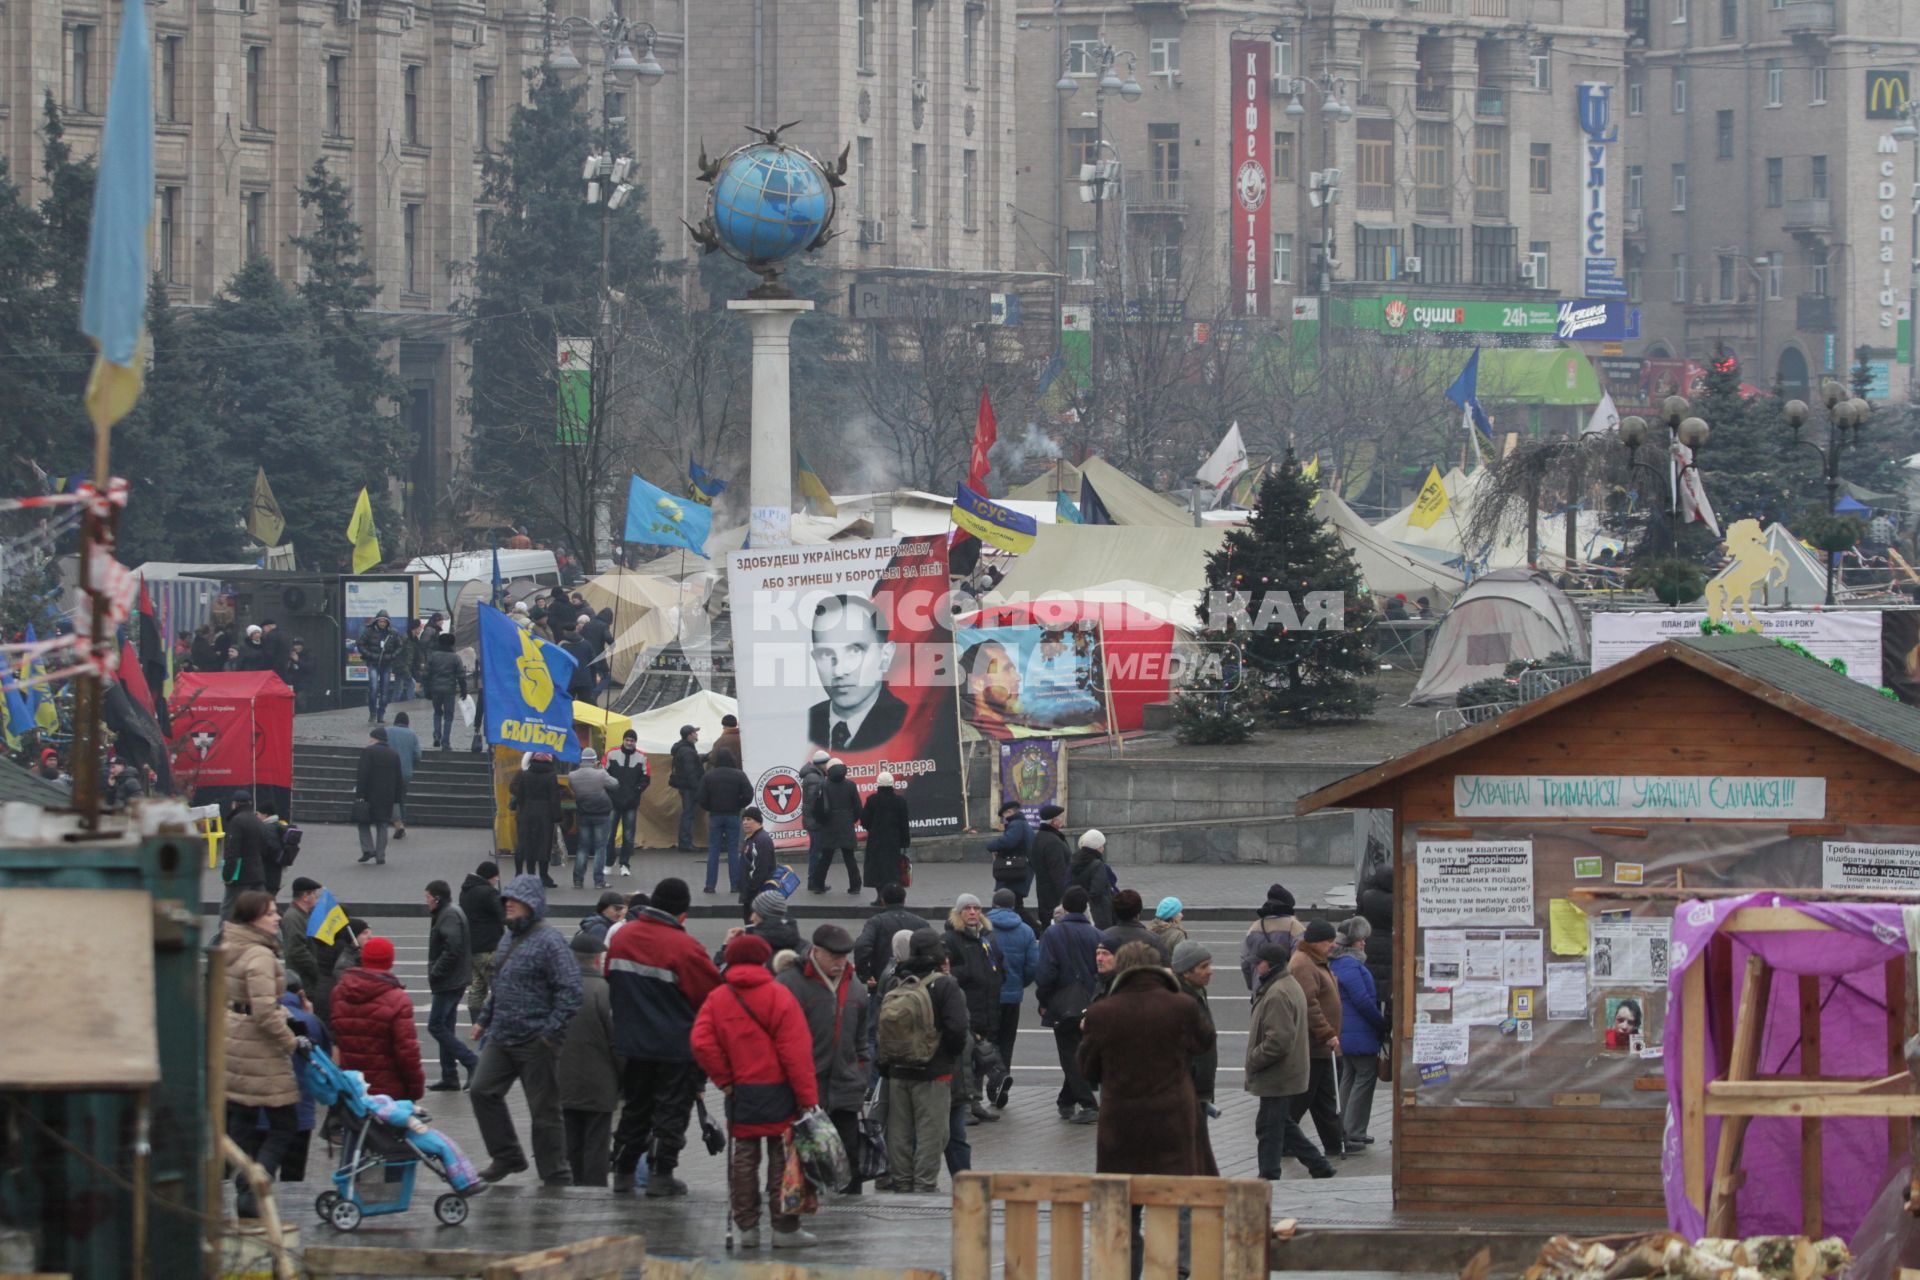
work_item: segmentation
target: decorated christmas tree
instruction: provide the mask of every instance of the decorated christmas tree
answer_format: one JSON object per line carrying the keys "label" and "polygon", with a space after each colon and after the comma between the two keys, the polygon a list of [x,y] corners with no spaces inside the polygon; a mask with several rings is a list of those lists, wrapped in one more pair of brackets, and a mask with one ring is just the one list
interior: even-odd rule
{"label": "decorated christmas tree", "polygon": [[1332,526],[1314,516],[1315,489],[1290,451],[1263,483],[1250,524],[1232,531],[1208,562],[1208,599],[1201,612],[1209,628],[1234,627],[1248,690],[1256,696],[1264,718],[1277,727],[1298,728],[1326,722],[1356,720],[1371,712],[1376,692],[1362,680],[1375,669],[1363,632],[1373,616],[1359,571]]}

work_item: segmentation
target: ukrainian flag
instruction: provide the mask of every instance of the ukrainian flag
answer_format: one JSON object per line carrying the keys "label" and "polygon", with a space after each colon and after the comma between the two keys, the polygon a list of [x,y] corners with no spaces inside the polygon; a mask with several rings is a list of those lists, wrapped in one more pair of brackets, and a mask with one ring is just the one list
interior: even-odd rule
{"label": "ukrainian flag", "polygon": [[145,3],[122,5],[123,22],[99,159],[90,234],[81,327],[99,349],[84,399],[97,431],[104,432],[130,411],[140,396],[145,360],[144,320],[148,286],[148,242],[155,193],[150,44]]}
{"label": "ukrainian flag", "polygon": [[1033,546],[1037,532],[1037,521],[983,496],[963,482],[956,486],[956,495],[952,509],[952,520],[956,526],[980,539],[982,543],[1017,554],[1025,552]]}
{"label": "ukrainian flag", "polygon": [[800,495],[813,515],[838,516],[837,508],[821,478],[804,456],[796,448],[795,455],[798,469],[797,486]]}
{"label": "ukrainian flag", "polygon": [[318,938],[322,943],[332,945],[339,931],[348,924],[348,916],[330,890],[323,888],[310,913],[307,930],[308,936]]}

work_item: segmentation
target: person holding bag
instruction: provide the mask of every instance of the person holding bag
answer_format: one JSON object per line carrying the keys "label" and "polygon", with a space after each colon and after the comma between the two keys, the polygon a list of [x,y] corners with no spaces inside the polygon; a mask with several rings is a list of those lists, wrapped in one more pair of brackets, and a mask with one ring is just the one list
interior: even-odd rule
{"label": "person holding bag", "polygon": [[1377,1080],[1392,1078],[1380,1071],[1390,1026],[1378,1002],[1376,981],[1365,963],[1366,942],[1371,933],[1371,925],[1364,917],[1356,916],[1340,925],[1330,969],[1338,985],[1343,1014],[1341,1033],[1341,1053],[1336,1061],[1338,1103],[1348,1150],[1374,1145],[1368,1129]]}
{"label": "person holding bag", "polygon": [[1065,914],[1040,936],[1036,992],[1042,1011],[1042,1022],[1053,1030],[1064,1081],[1055,1102],[1061,1119],[1080,1124],[1098,1123],[1098,1101],[1078,1068],[1082,1021],[1098,987],[1096,952],[1100,948],[1101,934],[1087,919],[1088,893],[1076,884],[1066,890],[1061,904]]}

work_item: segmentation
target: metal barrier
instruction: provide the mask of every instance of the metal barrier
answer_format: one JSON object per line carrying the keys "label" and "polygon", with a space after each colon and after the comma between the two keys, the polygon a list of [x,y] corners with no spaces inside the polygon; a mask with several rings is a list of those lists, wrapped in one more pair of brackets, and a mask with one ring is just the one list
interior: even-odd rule
{"label": "metal barrier", "polygon": [[1437,712],[1435,718],[1435,737],[1440,738],[1495,717],[1521,704],[1518,702],[1499,702],[1472,705],[1464,708],[1445,708]]}
{"label": "metal barrier", "polygon": [[1523,703],[1532,701],[1578,680],[1589,674],[1589,668],[1583,665],[1530,669],[1522,673],[1519,679],[1519,701]]}

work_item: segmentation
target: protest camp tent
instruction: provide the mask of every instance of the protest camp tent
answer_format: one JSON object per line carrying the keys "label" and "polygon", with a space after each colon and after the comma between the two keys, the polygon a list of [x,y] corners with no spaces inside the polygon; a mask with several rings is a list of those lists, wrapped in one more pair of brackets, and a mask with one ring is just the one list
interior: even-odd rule
{"label": "protest camp tent", "polygon": [[1314,513],[1333,527],[1355,560],[1367,590],[1384,599],[1400,593],[1411,600],[1426,595],[1437,610],[1443,608],[1466,586],[1463,574],[1414,548],[1403,546],[1379,534],[1335,492],[1322,491],[1315,500]]}
{"label": "protest camp tent", "polygon": [[[1083,483],[1091,487],[1115,525],[1142,525],[1172,528],[1192,528],[1193,522],[1191,514],[1103,459],[1091,456],[1080,467]],[[1069,495],[1079,502],[1080,494],[1076,492]]]}
{"label": "protest camp tent", "polygon": [[1059,492],[1064,492],[1077,504],[1082,482],[1081,469],[1063,459],[1054,459],[1047,464],[1046,469],[1033,479],[1009,489],[1006,497],[1011,499],[1041,502],[1054,506]]}
{"label": "protest camp tent", "polygon": [[169,745],[173,778],[177,789],[189,793],[193,805],[228,801],[236,790],[251,791],[257,811],[292,817],[294,691],[275,674],[265,671],[181,672],[175,677],[170,705],[171,739]]}
{"label": "protest camp tent", "polygon": [[617,568],[600,574],[581,586],[582,595],[596,612],[604,608],[613,610],[613,639],[607,656],[614,681],[624,685],[638,662],[642,662],[652,653],[679,638],[683,610],[702,608],[707,594],[703,581]]}
{"label": "protest camp tent", "polygon": [[1573,603],[1546,575],[1523,569],[1501,569],[1476,578],[1455,601],[1430,638],[1427,661],[1408,705],[1443,704],[1452,701],[1462,687],[1485,678],[1502,675],[1509,661],[1536,661],[1558,651],[1569,651],[1581,665],[1589,659],[1586,627]]}
{"label": "protest camp tent", "polygon": [[[632,716],[629,727],[636,733],[638,747],[647,757],[652,781],[643,796],[639,814],[640,842],[651,848],[672,847],[677,837],[679,817],[679,797],[667,783],[671,767],[670,752],[682,726],[692,724],[699,728],[701,741],[710,745],[721,731],[722,717],[739,712],[737,699],[700,689],[682,700]],[[697,843],[705,838],[696,834]]]}
{"label": "protest camp tent", "polygon": [[[1825,599],[1826,573],[1817,554],[1809,549],[1785,526],[1776,522],[1766,528],[1765,537],[1768,550],[1781,556],[1788,566],[1785,582],[1764,581],[1753,603],[1767,607],[1788,607],[1818,604]],[[1706,593],[1697,604],[1702,605],[1711,593],[1712,583],[1736,572],[1739,565],[1730,565],[1710,582]]]}
{"label": "protest camp tent", "polygon": [[1198,627],[1197,605],[1206,585],[1207,557],[1223,544],[1228,530],[1217,528],[1177,528],[1058,524],[1040,524],[1033,547],[1020,555],[994,590],[981,602],[985,605],[1007,604],[1042,598],[1129,600],[1188,630]]}

